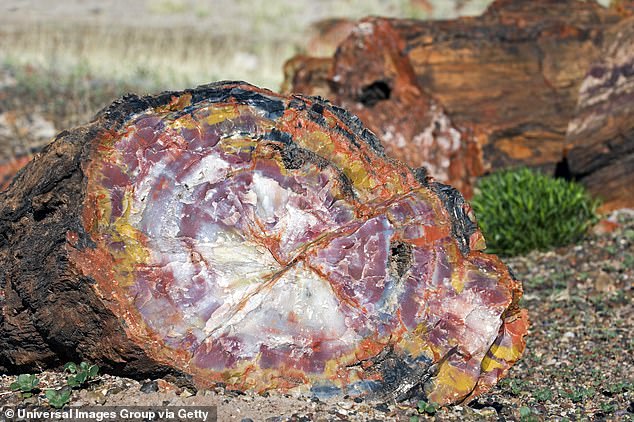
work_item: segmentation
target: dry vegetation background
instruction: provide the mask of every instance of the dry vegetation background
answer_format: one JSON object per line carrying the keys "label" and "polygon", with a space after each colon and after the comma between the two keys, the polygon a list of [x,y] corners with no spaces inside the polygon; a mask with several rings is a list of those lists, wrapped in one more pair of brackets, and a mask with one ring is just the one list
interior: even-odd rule
{"label": "dry vegetation background", "polygon": [[372,15],[424,18],[443,18],[480,13],[490,1],[484,0],[254,0],[168,0],[106,1],[84,0],[49,1],[44,0],[0,0],[0,60],[10,66],[31,65],[57,79],[59,72],[79,77],[88,75],[135,85],[144,90],[176,89],[222,79],[240,79],[276,90],[282,81],[282,63],[294,54],[305,51],[306,42],[311,36],[311,25],[323,19],[342,17],[354,19]]}
{"label": "dry vegetation background", "polygon": [[279,90],[283,77],[283,63],[297,53],[329,55],[335,47],[322,46],[308,50],[309,40],[316,35],[315,23],[326,19],[339,18],[356,19],[371,15],[417,18],[444,18],[481,13],[492,0],[104,0],[0,0],[0,164],[14,162],[14,157],[26,157],[46,144],[58,132],[90,121],[96,112],[126,92],[145,94],[191,87],[219,80],[242,80],[274,90]]}

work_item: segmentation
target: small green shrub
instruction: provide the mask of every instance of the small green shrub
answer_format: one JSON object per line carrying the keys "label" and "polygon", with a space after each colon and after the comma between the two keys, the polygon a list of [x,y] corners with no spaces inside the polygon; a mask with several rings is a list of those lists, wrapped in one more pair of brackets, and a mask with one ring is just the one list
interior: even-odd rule
{"label": "small green shrub", "polygon": [[519,410],[520,416],[520,421],[524,422],[528,422],[539,421],[539,419],[533,409],[530,408],[526,406],[522,406]]}
{"label": "small green shrub", "polygon": [[55,408],[60,409],[65,405],[70,402],[72,391],[71,387],[67,386],[58,390],[48,389],[45,391],[45,395],[48,400],[50,405]]}
{"label": "small green shrub", "polygon": [[429,403],[423,400],[419,400],[417,404],[417,409],[420,414],[425,413],[429,415],[434,415],[438,410],[438,406],[433,403]]}
{"label": "small green shrub", "polygon": [[36,390],[39,383],[39,379],[33,374],[20,374],[15,382],[11,383],[10,388],[13,391],[20,392],[22,397],[25,398],[31,397]]}
{"label": "small green shrub", "polygon": [[487,252],[508,256],[518,255],[534,250],[546,250],[571,243],[579,239],[597,219],[596,212],[598,201],[592,199],[581,185],[561,179],[557,179],[526,169],[518,169],[498,172],[480,179],[472,203],[473,208],[487,243]]}
{"label": "small green shrub", "polygon": [[[64,371],[69,373],[66,381],[66,385],[60,387],[44,389],[44,394],[51,406],[55,408],[59,409],[69,403],[71,399],[73,389],[78,389],[83,387],[91,381],[96,379],[100,369],[97,365],[92,365],[86,362],[81,362],[79,365],[73,362],[69,362],[64,365]],[[16,382],[11,383],[10,389],[15,392],[19,392],[22,398],[32,397],[34,393],[41,392],[37,387],[40,382],[36,375],[30,374],[22,374],[17,377]]]}
{"label": "small green shrub", "polygon": [[90,365],[86,362],[82,362],[78,365],[73,362],[69,362],[64,366],[64,370],[69,372],[73,375],[69,375],[67,381],[67,385],[71,387],[80,387],[87,381],[96,377],[100,368],[96,365]]}
{"label": "small green shrub", "polygon": [[542,388],[544,389],[540,389],[536,390],[533,394],[533,397],[539,402],[546,402],[551,400],[553,396],[553,395],[552,391],[547,388]]}
{"label": "small green shrub", "polygon": [[578,403],[583,401],[587,398],[593,398],[597,391],[593,388],[576,387],[570,390],[561,390],[560,395],[565,398],[569,398],[573,403]]}

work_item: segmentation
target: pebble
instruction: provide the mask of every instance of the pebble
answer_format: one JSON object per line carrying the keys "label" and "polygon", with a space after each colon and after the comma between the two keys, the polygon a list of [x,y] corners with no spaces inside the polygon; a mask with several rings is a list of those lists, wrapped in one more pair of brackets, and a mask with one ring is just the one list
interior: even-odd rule
{"label": "pebble", "polygon": [[486,417],[492,417],[497,415],[497,411],[493,408],[491,407],[485,407],[481,409],[475,409],[474,412],[475,413],[481,416]]}
{"label": "pebble", "polygon": [[376,404],[375,409],[380,411],[384,413],[385,413],[389,412],[389,408],[387,404],[385,403],[381,403],[377,405]]}
{"label": "pebble", "polygon": [[106,390],[100,390],[96,391],[88,391],[86,394],[86,398],[90,401],[88,402],[92,402],[96,404],[103,405],[106,401],[106,397],[103,391],[108,391]]}
{"label": "pebble", "polygon": [[146,381],[141,385],[140,390],[142,392],[147,394],[148,393],[157,392],[159,389],[157,381]]}
{"label": "pebble", "polygon": [[187,389],[185,389],[181,392],[180,397],[185,398],[191,397],[194,396],[194,393]]}
{"label": "pebble", "polygon": [[121,392],[125,391],[125,388],[121,386],[117,385],[116,385],[108,390],[108,395],[113,395],[121,393]]}
{"label": "pebble", "polygon": [[351,409],[352,407],[352,403],[350,402],[338,402],[337,405],[342,409]]}

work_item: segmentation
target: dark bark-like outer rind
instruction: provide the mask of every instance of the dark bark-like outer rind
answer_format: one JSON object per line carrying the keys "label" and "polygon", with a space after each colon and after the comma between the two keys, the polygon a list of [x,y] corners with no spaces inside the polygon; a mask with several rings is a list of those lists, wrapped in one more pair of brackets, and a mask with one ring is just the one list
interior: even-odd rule
{"label": "dark bark-like outer rind", "polygon": [[[241,102],[260,106],[274,116],[283,112],[284,105],[243,88],[242,82],[219,82],[180,92],[165,92],[156,96],[140,97],[129,93],[98,113],[93,123],[62,133],[16,176],[13,182],[0,196],[0,372],[18,372],[59,365],[66,361],[88,359],[99,362],[106,371],[139,377],[171,374],[181,376],[175,369],[149,358],[145,351],[126,336],[124,322],[111,312],[97,296],[91,287],[94,280],[81,274],[69,261],[67,241],[69,236],[77,237],[73,242],[78,249],[95,247],[84,230],[81,219],[87,181],[81,165],[89,159],[100,135],[120,129],[131,116],[146,110],[168,105],[175,98],[190,94],[192,105],[204,99],[215,103],[232,97]],[[357,118],[325,101],[316,100],[316,104],[334,111],[347,127],[338,129],[360,138],[381,155],[382,147],[374,135],[362,126]],[[315,119],[320,119],[319,110],[315,110]]]}
{"label": "dark bark-like outer rind", "polygon": [[69,262],[68,251],[64,245],[69,234],[78,234],[78,247],[90,247],[91,241],[84,231],[80,220],[86,181],[81,168],[82,159],[89,153],[90,143],[100,132],[108,129],[113,121],[101,118],[92,124],[62,133],[31,163],[18,175],[7,191],[0,193],[0,324],[0,371],[9,372],[54,366],[69,360],[80,360],[86,357],[97,360],[109,371],[140,376],[152,374],[163,375],[176,372],[172,369],[149,360],[142,349],[128,340],[118,318],[105,308],[90,286],[92,280],[78,273]]}
{"label": "dark bark-like outer rind", "polygon": [[579,99],[575,116],[568,125],[567,140],[570,147],[567,157],[571,175],[585,185],[591,194],[603,200],[602,210],[607,211],[615,209],[634,207],[634,190],[631,185],[634,178],[634,90],[634,17],[629,17],[611,28],[600,59],[590,67],[579,92]]}

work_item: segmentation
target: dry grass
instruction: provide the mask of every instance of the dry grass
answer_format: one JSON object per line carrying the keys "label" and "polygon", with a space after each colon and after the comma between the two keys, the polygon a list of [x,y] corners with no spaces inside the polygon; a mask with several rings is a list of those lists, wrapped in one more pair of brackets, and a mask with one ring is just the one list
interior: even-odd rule
{"label": "dry grass", "polygon": [[[239,79],[277,90],[282,80],[282,65],[285,60],[304,49],[310,24],[325,18],[342,17],[355,19],[370,15],[413,17],[444,17],[462,13],[479,13],[489,0],[429,0],[434,9],[427,9],[422,0],[323,0],[316,2],[305,0],[252,1],[238,0],[220,0],[212,2],[197,0],[149,0],[122,5],[123,10],[99,9],[100,2],[94,1],[95,8],[72,7],[71,2],[63,2],[49,15],[39,15],[37,10],[17,11],[17,20],[10,15],[0,19],[0,60],[16,65],[33,64],[38,67],[68,73],[89,73],[103,79],[120,80],[148,91],[182,88],[222,79]],[[48,3],[42,0],[33,2],[34,7],[48,7]],[[63,3],[69,3],[66,12]]]}

